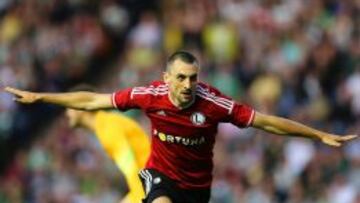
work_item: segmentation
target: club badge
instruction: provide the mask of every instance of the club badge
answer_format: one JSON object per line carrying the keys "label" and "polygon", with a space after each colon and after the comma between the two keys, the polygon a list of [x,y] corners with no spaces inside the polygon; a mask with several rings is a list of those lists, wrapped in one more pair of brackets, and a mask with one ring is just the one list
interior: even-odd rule
{"label": "club badge", "polygon": [[192,114],[190,118],[190,119],[192,122],[194,124],[198,126],[204,124],[206,120],[206,119],[205,115],[199,112],[196,112]]}

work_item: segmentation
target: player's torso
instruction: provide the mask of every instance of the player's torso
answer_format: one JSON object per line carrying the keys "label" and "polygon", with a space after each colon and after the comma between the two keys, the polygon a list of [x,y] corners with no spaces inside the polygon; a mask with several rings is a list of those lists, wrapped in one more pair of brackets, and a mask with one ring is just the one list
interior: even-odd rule
{"label": "player's torso", "polygon": [[194,103],[189,107],[185,109],[179,109],[172,104],[165,94],[164,96],[158,99],[146,112],[151,121],[152,127],[152,152],[148,163],[148,167],[157,169],[179,182],[179,185],[186,188],[197,186],[202,187],[209,187],[211,182],[212,160],[213,155],[212,150],[214,145],[218,122],[219,122],[215,112],[212,111],[210,106],[200,98],[197,97]]}
{"label": "player's torso", "polygon": [[151,154],[146,166],[150,168],[156,169],[176,181],[180,187],[191,189],[198,188],[208,188],[211,184],[213,163],[212,162],[212,154],[217,128],[219,122],[231,122],[241,127],[245,127],[249,125],[253,117],[254,111],[246,106],[237,105],[233,100],[223,95],[215,88],[203,83],[197,84],[195,101],[187,108],[181,109],[177,108],[169,99],[169,89],[168,85],[160,81],[154,81],[151,85],[144,87],[137,87],[117,92],[113,95],[112,100],[115,107],[125,110],[131,108],[141,108],[151,120],[152,129],[151,134],[152,139],[151,150]]}
{"label": "player's torso", "polygon": [[166,143],[179,145],[187,147],[201,147],[211,145],[213,144],[214,136],[216,133],[218,121],[206,104],[197,98],[194,104],[188,108],[184,109],[179,109],[173,105],[171,103],[165,95],[157,104],[155,104],[149,109],[146,112],[152,123],[152,132],[153,138]]}

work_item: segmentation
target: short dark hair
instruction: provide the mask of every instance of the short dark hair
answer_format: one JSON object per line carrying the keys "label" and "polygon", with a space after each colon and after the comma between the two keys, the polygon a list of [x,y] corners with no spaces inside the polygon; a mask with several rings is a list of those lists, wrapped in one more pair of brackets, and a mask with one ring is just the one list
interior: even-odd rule
{"label": "short dark hair", "polygon": [[194,64],[195,66],[199,66],[198,60],[197,59],[194,55],[189,52],[185,51],[177,51],[171,55],[167,60],[167,69],[168,71],[170,66],[175,60],[179,59],[184,62],[190,64]]}

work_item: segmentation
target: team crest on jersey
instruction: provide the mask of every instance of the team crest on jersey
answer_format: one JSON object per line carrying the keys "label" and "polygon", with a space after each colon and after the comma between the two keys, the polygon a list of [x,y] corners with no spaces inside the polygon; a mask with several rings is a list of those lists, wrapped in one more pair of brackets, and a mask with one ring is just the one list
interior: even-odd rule
{"label": "team crest on jersey", "polygon": [[193,124],[198,125],[198,126],[204,124],[206,120],[206,118],[204,114],[199,112],[196,112],[192,114],[190,118],[190,120],[191,120]]}

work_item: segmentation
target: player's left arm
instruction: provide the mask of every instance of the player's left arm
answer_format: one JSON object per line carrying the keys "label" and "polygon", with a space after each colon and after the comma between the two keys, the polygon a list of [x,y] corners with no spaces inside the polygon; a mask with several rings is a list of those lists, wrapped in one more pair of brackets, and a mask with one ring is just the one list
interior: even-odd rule
{"label": "player's left arm", "polygon": [[357,135],[349,135],[341,136],[332,134],[317,130],[297,122],[292,120],[275,116],[263,114],[255,111],[254,119],[252,123],[252,127],[264,130],[268,132],[280,135],[294,136],[310,138],[317,139],[321,140],[324,143],[333,146],[337,146],[335,147],[341,146],[343,142],[348,141],[354,139],[358,137]]}

